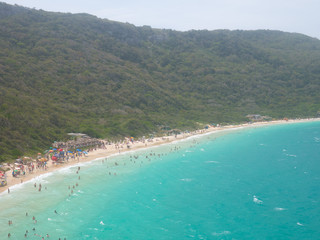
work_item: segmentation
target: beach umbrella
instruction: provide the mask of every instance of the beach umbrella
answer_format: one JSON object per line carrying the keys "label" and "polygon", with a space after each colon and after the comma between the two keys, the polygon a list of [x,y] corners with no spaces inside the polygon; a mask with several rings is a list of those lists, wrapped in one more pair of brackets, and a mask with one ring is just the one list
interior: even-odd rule
{"label": "beach umbrella", "polygon": [[56,151],[58,149],[54,148],[52,150]]}
{"label": "beach umbrella", "polygon": [[84,151],[83,152],[84,154],[88,154],[88,152]]}
{"label": "beach umbrella", "polygon": [[68,153],[74,153],[72,151],[68,151]]}
{"label": "beach umbrella", "polygon": [[49,150],[50,153],[54,151],[53,150]]}
{"label": "beach umbrella", "polygon": [[83,151],[80,149],[76,149],[76,151],[81,152]]}

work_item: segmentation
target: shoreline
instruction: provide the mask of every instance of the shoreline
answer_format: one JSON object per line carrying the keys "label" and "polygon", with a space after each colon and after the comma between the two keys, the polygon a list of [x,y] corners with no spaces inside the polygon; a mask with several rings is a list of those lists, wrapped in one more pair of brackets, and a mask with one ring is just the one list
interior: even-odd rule
{"label": "shoreline", "polygon": [[99,158],[106,158],[110,156],[140,149],[146,149],[152,147],[175,142],[183,140],[193,136],[201,136],[205,134],[212,134],[216,132],[221,132],[225,130],[230,130],[242,128],[259,127],[278,124],[284,124],[320,121],[320,118],[309,118],[311,119],[285,120],[278,120],[265,122],[261,122],[247,123],[236,125],[229,125],[217,127],[211,127],[207,129],[197,130],[192,132],[169,136],[152,138],[152,140],[148,139],[144,143],[140,141],[135,141],[130,144],[130,148],[127,148],[125,143],[120,150],[116,146],[116,144],[107,145],[107,149],[98,149],[92,152],[88,152],[88,156],[84,156],[80,157],[79,161],[75,159],[69,161],[58,165],[53,164],[52,160],[48,160],[48,166],[47,170],[40,169],[36,169],[31,173],[27,173],[24,175],[18,177],[14,177],[11,175],[11,171],[7,171],[7,185],[3,187],[0,187],[0,194],[2,194],[9,189],[14,186],[19,185],[45,174],[46,174],[68,167],[75,166],[80,163],[89,162]]}

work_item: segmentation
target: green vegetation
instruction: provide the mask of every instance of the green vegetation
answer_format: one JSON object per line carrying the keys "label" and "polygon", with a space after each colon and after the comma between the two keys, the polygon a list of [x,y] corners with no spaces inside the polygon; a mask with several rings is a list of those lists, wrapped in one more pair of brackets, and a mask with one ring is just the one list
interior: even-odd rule
{"label": "green vegetation", "polygon": [[246,114],[256,114],[267,115],[275,118],[314,117],[320,109],[320,41],[300,34],[286,33],[278,31],[193,31],[183,32],[155,29],[105,20],[86,14],[73,14],[51,13],[0,3],[0,162],[25,154],[43,150],[55,140],[64,140],[69,132],[79,132],[86,133],[93,137],[104,137],[115,138],[125,136],[139,136],[158,131],[160,126],[183,129],[197,128],[197,123],[231,123],[245,121]]}

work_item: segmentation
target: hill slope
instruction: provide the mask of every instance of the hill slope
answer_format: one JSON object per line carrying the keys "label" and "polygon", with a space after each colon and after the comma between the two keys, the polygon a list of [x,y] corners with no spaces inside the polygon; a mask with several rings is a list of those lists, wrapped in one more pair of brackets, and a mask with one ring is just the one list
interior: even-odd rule
{"label": "hill slope", "polygon": [[83,132],[95,137],[137,136],[159,130],[160,125],[168,125],[172,128],[189,128],[196,127],[197,123],[218,122],[235,122],[244,121],[247,114],[255,113],[277,117],[299,117],[314,116],[320,108],[320,41],[303,35],[274,31],[195,31],[181,32],[140,27],[102,19],[86,14],[67,14],[39,11],[0,3],[0,161],[26,153],[40,150],[48,146],[52,141],[65,138],[67,132]]}

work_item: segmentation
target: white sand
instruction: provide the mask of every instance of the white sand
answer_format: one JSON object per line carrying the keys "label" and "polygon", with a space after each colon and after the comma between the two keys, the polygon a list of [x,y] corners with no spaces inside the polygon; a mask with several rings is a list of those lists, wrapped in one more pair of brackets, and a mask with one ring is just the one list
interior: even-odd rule
{"label": "white sand", "polygon": [[[129,150],[125,143],[120,151],[123,152],[159,145],[175,141],[184,139],[188,137],[196,135],[200,135],[211,132],[219,132],[226,129],[233,129],[241,127],[258,127],[268,125],[277,124],[292,123],[312,121],[320,121],[320,118],[314,118],[312,119],[288,120],[281,120],[265,122],[258,122],[250,124],[231,125],[219,127],[212,127],[208,129],[199,130],[192,132],[188,133],[184,133],[174,136],[170,136],[155,138],[151,140],[146,139],[145,143],[137,141],[130,145]],[[85,157],[81,157],[78,162],[78,159],[69,160],[69,162],[57,165],[52,163],[52,160],[49,161],[47,170],[38,169],[34,169],[33,173],[26,173],[26,175],[13,178],[10,170],[7,173],[7,186],[0,188],[0,192],[6,191],[12,186],[17,184],[21,184],[22,180],[24,182],[43,174],[50,172],[55,171],[63,167],[74,165],[80,162],[86,162],[91,161],[98,158],[107,157],[113,154],[119,153],[119,149],[117,149],[115,144],[110,145],[106,145],[108,149],[99,149],[95,151],[91,152]]]}

